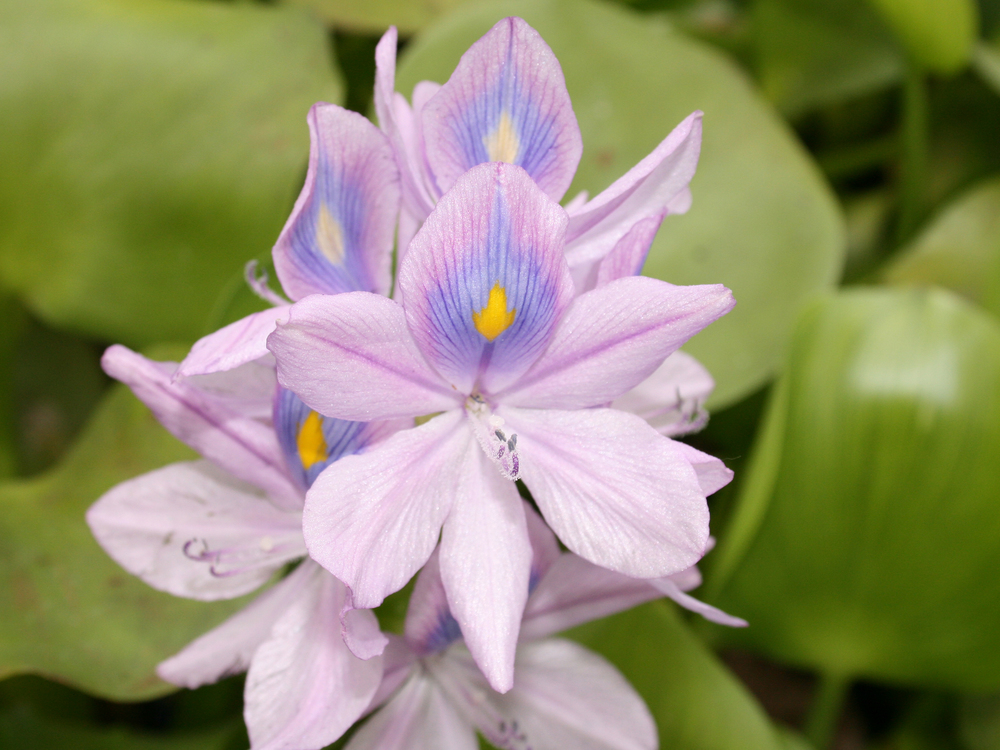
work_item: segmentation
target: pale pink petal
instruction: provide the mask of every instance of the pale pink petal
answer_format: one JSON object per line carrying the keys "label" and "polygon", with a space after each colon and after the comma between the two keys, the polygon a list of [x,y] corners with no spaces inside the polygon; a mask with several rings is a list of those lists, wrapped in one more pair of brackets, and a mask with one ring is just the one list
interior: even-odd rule
{"label": "pale pink petal", "polygon": [[[227,415],[236,415],[242,419],[251,419],[268,423],[272,421],[275,394],[278,386],[273,357],[269,353],[264,357],[244,364],[231,370],[221,371],[203,375],[193,375],[183,379],[186,384],[195,388],[214,402],[227,410]],[[179,380],[175,373],[174,381]]]}
{"label": "pale pink petal", "polygon": [[655,149],[627,173],[592,200],[572,212],[567,235],[567,259],[571,267],[598,260],[608,254],[625,233],[640,219],[660,214],[672,208],[685,210],[690,194],[684,192],[695,172],[701,147],[701,112],[695,112],[678,125]]}
{"label": "pale pink petal", "polygon": [[388,700],[410,675],[414,671],[417,659],[417,655],[403,637],[389,633],[387,637],[387,645],[382,655],[383,671],[382,680],[370,704],[366,713],[372,712]]}
{"label": "pale pink petal", "polygon": [[388,643],[387,636],[381,632],[377,618],[371,610],[353,608],[351,593],[349,590],[345,599],[345,607],[341,615],[343,641],[356,657],[366,660],[382,654]]}
{"label": "pale pink petal", "polygon": [[521,630],[522,641],[541,638],[586,622],[608,616],[662,596],[661,592],[654,587],[651,580],[631,578],[593,564],[572,553],[563,553],[533,592],[527,603]]}
{"label": "pale pink petal", "polygon": [[473,446],[461,471],[458,493],[442,531],[440,563],[442,580],[451,612],[460,626],[466,645],[494,689],[504,693],[513,683],[514,656],[522,616],[528,593],[532,553],[521,499],[513,482],[501,476],[484,452]]}
{"label": "pale pink petal", "polygon": [[421,221],[432,210],[436,196],[431,195],[427,189],[425,173],[423,166],[423,152],[417,137],[418,129],[414,114],[403,97],[394,91],[397,38],[396,27],[389,27],[376,47],[376,78],[374,92],[374,104],[380,127],[388,138],[399,166],[404,206]]}
{"label": "pale pink petal", "polygon": [[358,292],[338,295],[315,295],[293,305],[290,321],[272,334],[267,343],[277,360],[278,378],[282,386],[294,392],[311,408],[324,415],[349,420],[368,421],[425,415],[454,408],[465,400],[452,391],[426,363],[411,336],[401,307],[390,299],[369,293]]}
{"label": "pale pink petal", "polygon": [[693,197],[691,192],[690,187],[684,187],[667,205],[667,215],[679,215],[687,213],[690,209],[693,201]]}
{"label": "pale pink petal", "polygon": [[669,436],[675,436],[702,429],[709,418],[704,405],[714,388],[714,381],[706,369],[693,357],[682,351],[677,351],[669,356],[656,371],[635,387],[614,400],[611,407],[633,413],[641,417],[662,434]]}
{"label": "pale pink petal", "polygon": [[441,650],[462,637],[461,628],[450,612],[440,569],[440,547],[438,547],[427,561],[417,578],[408,605],[405,623],[405,638],[412,651],[422,656]]}
{"label": "pale pink petal", "polygon": [[466,654],[458,648],[449,651],[446,659],[432,668],[432,673],[455,704],[490,742],[497,747],[542,750],[656,750],[657,732],[654,721],[642,699],[620,673],[605,659],[577,644],[563,639],[546,639],[523,644],[518,648],[514,688],[503,695],[490,691]]}
{"label": "pale pink petal", "polygon": [[313,578],[312,573],[317,566],[310,560],[306,560],[286,578],[265,591],[246,607],[212,630],[193,641],[181,651],[158,665],[157,674],[167,682],[192,689],[247,670],[256,648],[268,638],[275,623],[303,594]]}
{"label": "pale pink petal", "polygon": [[431,364],[458,392],[468,394],[477,380],[484,391],[489,392],[515,380],[530,367],[548,343],[560,315],[574,294],[572,284],[562,251],[566,212],[546,197],[522,169],[505,163],[479,165],[465,174],[437,206],[412,241],[400,268],[399,283],[407,322],[420,350]]}
{"label": "pale pink petal", "polygon": [[730,615],[683,592],[679,585],[669,577],[658,579],[653,579],[649,581],[651,585],[683,607],[702,616],[715,623],[732,627],[744,627],[748,625],[747,621]]}
{"label": "pale pink petal", "polygon": [[153,587],[183,597],[205,600],[232,598],[247,593],[265,583],[280,566],[305,554],[299,513],[279,510],[254,488],[236,480],[205,461],[173,464],[121,483],[104,494],[87,512],[87,521],[97,541],[115,561]]}
{"label": "pale pink petal", "polygon": [[529,592],[533,590],[561,555],[557,539],[552,531],[531,505],[525,502],[524,506],[527,529],[532,551],[531,577],[529,587]]}
{"label": "pale pink petal", "polygon": [[602,286],[620,278],[637,275],[641,272],[650,248],[663,219],[663,214],[643,218],[630,228],[615,245],[608,255],[603,258],[598,265],[595,286]]}
{"label": "pale pink petal", "polygon": [[346,746],[346,750],[478,750],[479,745],[473,726],[463,719],[449,700],[428,677],[419,671],[414,673],[393,698],[362,725]]}
{"label": "pale pink petal", "polygon": [[272,426],[257,419],[248,417],[244,409],[233,404],[231,399],[197,387],[196,382],[174,377],[176,364],[154,362],[120,345],[114,345],[105,352],[101,362],[106,373],[128,385],[139,399],[148,406],[167,430],[211,461],[237,477],[265,490],[272,499],[288,509],[301,508],[301,494],[286,471],[284,456]]}
{"label": "pale pink petal", "polygon": [[400,206],[399,172],[390,142],[382,132],[363,116],[335,105],[320,102],[312,106],[307,117],[311,141],[308,167],[304,186],[286,223],[279,236],[272,253],[276,272],[286,293],[295,301],[311,294],[336,294],[353,290],[388,294],[391,282],[391,259],[395,226]]}
{"label": "pale pink petal", "polygon": [[255,652],[247,675],[244,715],[253,750],[319,750],[337,739],[363,714],[381,681],[382,665],[380,656],[366,661],[353,656],[341,638],[340,615],[344,602],[345,586],[317,566],[311,566],[312,581],[275,624],[268,639]]}
{"label": "pale pink petal", "polygon": [[694,470],[673,441],[660,435],[637,416],[609,409],[567,411],[502,408],[498,412],[518,436],[521,475],[549,526],[567,547],[593,563],[637,578],[655,578],[684,570],[701,558],[707,544],[709,515],[705,496]]}
{"label": "pale pink petal", "polygon": [[452,506],[466,452],[476,449],[461,412],[453,411],[434,418],[418,427],[400,432],[367,452],[341,458],[320,475],[308,493],[302,526],[311,556],[350,587],[354,606],[371,609],[379,605],[386,595],[400,589],[428,559],[437,543],[440,527]]}
{"label": "pale pink petal", "polygon": [[448,81],[423,109],[422,123],[427,159],[441,193],[446,193],[468,169],[485,162],[507,162],[524,168],[541,189],[554,200],[560,200],[572,181],[582,152],[582,141],[559,62],[539,34],[520,18],[507,18],[500,21],[465,53]]}
{"label": "pale pink petal", "polygon": [[287,319],[290,304],[252,314],[198,340],[178,368],[175,377],[182,377],[231,370],[244,364],[270,355],[266,347],[266,338],[274,329],[278,321]]}
{"label": "pale pink petal", "polygon": [[731,292],[722,285],[676,286],[651,278],[634,276],[620,279],[577,297],[564,314],[547,349],[528,372],[505,391],[496,395],[497,401],[517,406],[576,409],[606,404],[646,379],[663,363],[664,359],[700,330],[729,311],[735,304]]}
{"label": "pale pink petal", "polygon": [[671,441],[674,450],[685,460],[690,464],[695,471],[702,490],[707,497],[730,483],[734,475],[732,470],[728,469],[721,460],[698,450],[680,441]]}

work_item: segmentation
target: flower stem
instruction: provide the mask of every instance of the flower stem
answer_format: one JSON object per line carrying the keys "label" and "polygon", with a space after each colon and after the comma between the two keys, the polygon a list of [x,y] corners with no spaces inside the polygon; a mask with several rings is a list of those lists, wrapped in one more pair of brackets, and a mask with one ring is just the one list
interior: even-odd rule
{"label": "flower stem", "polygon": [[907,69],[903,87],[899,189],[899,210],[896,237],[897,244],[901,244],[908,239],[921,219],[925,188],[929,134],[927,86],[923,71],[911,62]]}
{"label": "flower stem", "polygon": [[823,750],[829,747],[833,738],[851,682],[849,678],[835,674],[822,674],[819,680],[818,689],[806,720],[804,731],[806,737],[817,750]]}

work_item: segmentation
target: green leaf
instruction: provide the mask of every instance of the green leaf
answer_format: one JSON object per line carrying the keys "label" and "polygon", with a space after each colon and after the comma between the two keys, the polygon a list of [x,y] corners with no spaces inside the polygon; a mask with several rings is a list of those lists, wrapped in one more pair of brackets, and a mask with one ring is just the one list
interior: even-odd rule
{"label": "green leaf", "polygon": [[1000,315],[1000,178],[993,178],[975,186],[957,198],[890,264],[884,275],[889,283],[930,284],[946,287]]}
{"label": "green leaf", "polygon": [[561,62],[583,136],[584,154],[569,196],[584,188],[594,195],[638,162],[678,123],[695,109],[705,110],[704,141],[698,172],[691,186],[695,201],[689,214],[668,218],[659,232],[644,272],[677,284],[723,283],[732,288],[738,302],[735,310],[697,336],[686,349],[705,363],[717,380],[717,388],[712,405],[718,408],[752,392],[772,375],[780,360],[794,314],[806,298],[836,283],[843,259],[844,231],[836,203],[812,161],[734,65],[711,48],[672,31],[663,20],[586,0],[512,0],[461,9],[421,33],[407,49],[399,73],[398,90],[408,93],[419,79],[446,80],[465,49],[504,15],[521,15],[541,33]]}
{"label": "green leaf", "polygon": [[567,635],[609,658],[644,698],[658,724],[660,746],[674,750],[780,750],[796,746],[787,744],[746,689],[682,623],[673,606],[661,600],[575,628]]}
{"label": "green leaf", "polygon": [[929,71],[944,74],[956,73],[968,63],[978,34],[978,9],[974,0],[869,0],[893,29],[913,60]]}
{"label": "green leaf", "polygon": [[414,32],[449,10],[468,0],[365,0],[361,3],[356,0],[284,0],[287,4],[303,6],[312,10],[327,23],[359,32],[380,33],[393,24],[404,34]]}
{"label": "green leaf", "polygon": [[881,20],[863,0],[760,0],[754,4],[753,29],[758,77],[764,92],[787,116],[794,117],[812,109],[868,93],[898,82],[902,78],[903,60],[894,38]]}
{"label": "green leaf", "polygon": [[729,641],[760,650],[780,660],[827,674],[978,691],[1000,686],[1000,579],[994,573],[1000,565],[1000,513],[997,506],[997,467],[1000,463],[1000,325],[994,318],[944,290],[878,289],[848,291],[812,306],[803,317],[793,339],[786,370],[775,389],[736,510],[718,553],[728,563],[712,572],[718,605],[752,623],[745,631],[722,634]]}
{"label": "green leaf", "polygon": [[23,297],[33,311],[49,324],[136,346],[159,340],[191,340],[201,335],[217,296],[249,259],[267,254],[285,220],[303,176],[308,152],[307,110],[317,100],[339,101],[340,87],[333,74],[329,42],[322,27],[297,10],[246,3],[188,2],[165,0],[0,0],[0,107],[5,115],[0,151],[0,282]]}
{"label": "green leaf", "polygon": [[211,603],[181,599],[152,589],[117,566],[95,542],[84,520],[84,512],[100,495],[115,484],[171,462],[193,458],[192,452],[169,435],[123,385],[113,388],[64,460],[52,471],[34,480],[0,484],[0,612],[0,678],[19,673],[37,673],[68,683],[94,694],[118,700],[139,700],[161,695],[175,689],[156,678],[154,667],[244,604],[245,600]]}

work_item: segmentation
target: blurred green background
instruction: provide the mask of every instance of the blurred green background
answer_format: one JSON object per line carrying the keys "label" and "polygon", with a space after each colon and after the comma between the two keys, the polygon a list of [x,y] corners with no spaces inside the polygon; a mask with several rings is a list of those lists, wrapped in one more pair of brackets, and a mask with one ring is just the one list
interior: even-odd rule
{"label": "blurred green background", "polygon": [[[306,110],[321,99],[370,114],[375,42],[390,23],[401,28],[397,89],[407,95],[419,79],[445,81],[463,51],[502,16],[518,14],[539,30],[561,61],[584,139],[584,154],[571,192],[599,191],[637,162],[694,108],[705,111],[704,145],[690,213],[665,221],[644,272],[677,283],[724,283],[734,290],[738,308],[685,347],[707,365],[718,382],[709,427],[689,442],[726,460],[738,479],[711,499],[717,548],[703,563],[707,583],[695,593],[752,623],[740,632],[709,625],[660,602],[579,628],[571,635],[612,659],[642,693],[659,723],[661,746],[678,750],[761,749],[1000,750],[1000,2],[994,0],[420,0],[0,0],[0,684],[0,748],[243,749],[241,677],[195,691],[175,692],[152,672],[156,665],[241,604],[187,602],[149,589],[112,563],[90,537],[82,513],[103,491],[125,479],[190,454],[98,366],[103,347],[118,341],[163,359],[178,359],[196,338],[262,306],[243,284],[243,265],[252,258],[264,263],[304,179],[308,148]],[[395,596],[379,612],[384,628],[399,629],[404,601]]]}

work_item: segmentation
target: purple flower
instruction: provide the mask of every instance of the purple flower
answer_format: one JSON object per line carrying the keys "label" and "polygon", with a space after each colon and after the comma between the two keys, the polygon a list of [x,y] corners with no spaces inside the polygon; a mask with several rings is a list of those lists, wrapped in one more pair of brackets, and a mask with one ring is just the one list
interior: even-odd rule
{"label": "purple flower", "polygon": [[[311,108],[307,118],[311,140],[309,161],[305,184],[271,254],[284,292],[294,301],[312,294],[335,294],[351,291],[366,291],[387,295],[391,286],[391,257],[400,201],[399,176],[387,138],[364,117],[332,104],[318,103]],[[267,356],[266,339],[278,321],[286,319],[290,305],[252,278],[250,284],[276,307],[248,316],[198,341],[178,369],[177,377],[229,370],[246,363]]]}
{"label": "purple flower", "polygon": [[[450,79],[443,86],[425,80],[414,88],[412,106],[394,88],[397,35],[394,27],[384,35],[376,50],[375,104],[380,126],[389,138],[401,172],[403,207],[400,222],[400,249],[405,252],[409,240],[437,202],[468,169],[485,162],[499,161],[520,165],[552,200],[561,201],[573,178],[582,153],[582,142],[560,65],[540,35],[519,17],[502,19],[464,54]],[[641,267],[659,225],[667,214],[686,213],[692,201],[688,185],[696,169],[701,143],[701,112],[695,112],[683,121],[641,162],[591,201],[582,193],[567,204],[566,257],[579,290],[593,289],[597,268],[609,254],[628,255],[633,274]]]}
{"label": "purple flower", "polygon": [[[290,563],[306,556],[300,517],[306,488],[319,469],[380,440],[399,426],[392,423],[364,424],[319,418],[293,395],[277,388],[273,364],[251,362],[228,373],[175,379],[176,364],[153,362],[118,345],[105,353],[102,364],[109,374],[128,384],[170,432],[200,452],[208,460],[176,463],[125,482],[109,490],[88,511],[87,520],[100,545],[123,567],[156,588],[180,596],[204,600],[234,598],[261,587]],[[379,684],[384,641],[372,612],[353,610],[348,589],[314,562],[308,559],[242,610],[157,667],[162,679],[193,688],[247,668],[245,718],[254,750],[322,748],[340,736],[364,711]]]}
{"label": "purple flower", "polygon": [[321,414],[358,421],[437,416],[358,455],[345,457],[321,473],[307,495],[303,526],[311,556],[352,589],[356,606],[370,608],[404,585],[429,558],[441,534],[440,569],[450,608],[475,659],[495,688],[504,692],[513,684],[514,652],[528,588],[531,551],[516,479],[523,479],[550,526],[570,549],[596,564],[635,577],[656,578],[686,570],[702,556],[708,543],[707,496],[732,477],[719,461],[662,435],[636,415],[606,406],[651,376],[686,339],[733,307],[732,293],[721,285],[680,287],[640,276],[617,278],[577,297],[564,252],[568,216],[522,168],[501,162],[472,167],[445,195],[414,238],[399,268],[400,303],[366,292],[310,297],[298,303],[267,341],[278,362],[279,381]]}
{"label": "purple flower", "polygon": [[[352,738],[347,750],[398,750],[435,746],[444,750],[474,749],[476,729],[496,747],[539,750],[585,747],[595,750],[645,750],[657,747],[656,727],[642,699],[615,668],[599,656],[571,641],[549,637],[558,631],[618,612],[662,595],[654,584],[687,589],[699,579],[695,568],[661,582],[631,579],[588,563],[572,553],[562,553],[547,527],[529,507],[524,510],[532,543],[532,593],[528,599],[516,652],[516,675],[512,689],[504,695],[492,691],[461,641],[461,629],[451,615],[436,552],[419,576],[410,602],[403,637],[391,636],[385,656],[385,675],[372,706],[382,706]],[[731,624],[745,624],[698,602],[713,618]]]}

